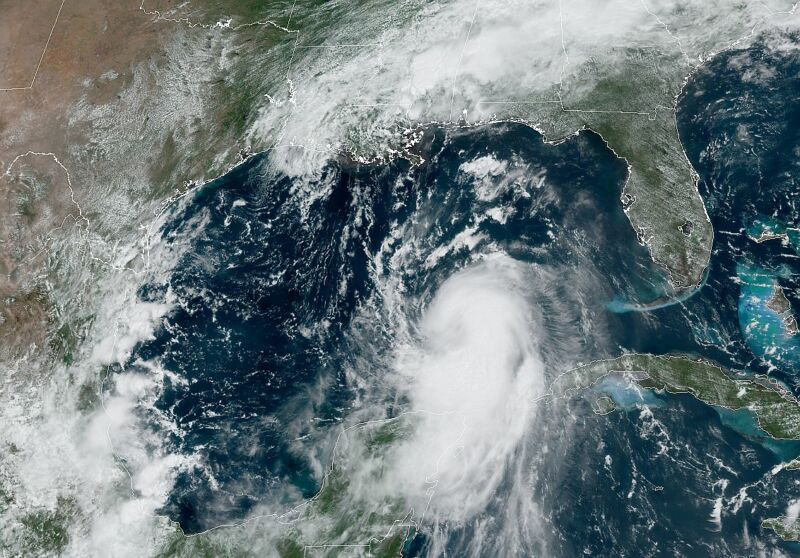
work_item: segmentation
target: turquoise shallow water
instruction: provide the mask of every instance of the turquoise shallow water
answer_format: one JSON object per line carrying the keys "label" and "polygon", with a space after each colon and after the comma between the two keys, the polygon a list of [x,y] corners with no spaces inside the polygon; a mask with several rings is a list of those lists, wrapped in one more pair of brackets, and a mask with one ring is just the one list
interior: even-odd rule
{"label": "turquoise shallow water", "polygon": [[737,267],[737,274],[740,284],[740,294],[738,308],[740,326],[748,346],[755,356],[772,368],[793,371],[800,370],[800,335],[792,334],[779,314],[768,306],[769,300],[774,296],[779,278],[776,274],[741,262]]}
{"label": "turquoise shallow water", "polygon": [[789,244],[796,253],[800,247],[800,229],[788,225],[772,217],[764,215],[756,215],[746,227],[747,236],[757,241],[768,242],[770,237],[778,237],[785,236],[785,238],[773,239]]}
{"label": "turquoise shallow water", "polygon": [[[518,124],[499,124],[467,130],[428,129],[424,155],[428,163],[414,168],[403,159],[387,165],[358,165],[345,161],[331,161],[322,175],[302,184],[270,168],[268,156],[259,156],[198,192],[186,210],[174,216],[163,232],[165,239],[192,244],[165,283],[145,285],[141,296],[157,301],[169,294],[180,301],[154,338],[140,346],[130,362],[156,362],[184,381],[169,381],[153,412],[153,425],[165,414],[180,428],[173,440],[175,450],[200,455],[203,466],[182,476],[165,511],[190,532],[246,517],[255,506],[292,502],[287,493],[310,498],[320,487],[320,477],[312,475],[316,460],[327,459],[326,433],[366,400],[391,412],[403,411],[403,402],[387,403],[368,398],[393,398],[390,355],[395,348],[394,327],[416,327],[415,318],[441,283],[482,254],[502,252],[538,271],[543,283],[530,286],[544,314],[542,357],[554,362],[563,358],[564,345],[579,338],[588,356],[599,351],[606,341],[580,321],[582,312],[603,312],[603,303],[616,295],[653,297],[648,288],[663,279],[637,240],[618,201],[627,169],[596,134],[586,132],[558,146],[545,145],[536,130]],[[386,281],[395,281],[409,307],[408,323],[393,324],[378,287]]]}
{"label": "turquoise shallow water", "polygon": [[[197,192],[185,209],[172,215],[163,232],[164,241],[189,244],[168,278],[142,286],[142,299],[179,301],[153,338],[138,347],[127,366],[145,375],[153,362],[173,373],[153,407],[142,410],[142,418],[167,437],[172,451],[195,455],[198,465],[182,474],[163,512],[189,533],[245,519],[256,509],[288,507],[316,494],[337,433],[363,411],[391,417],[407,409],[393,369],[400,329],[416,334],[417,320],[441,283],[485,254],[502,252],[534,271],[529,296],[541,317],[532,327],[548,381],[568,364],[631,351],[701,355],[748,374],[769,373],[797,392],[800,357],[797,340],[766,304],[779,284],[795,310],[798,306],[797,211],[800,104],[792,101],[800,89],[800,62],[791,56],[760,46],[719,56],[693,76],[678,104],[678,124],[688,157],[701,176],[700,187],[717,235],[710,267],[702,287],[676,300],[647,306],[665,294],[664,276],[638,243],[618,200],[627,170],[596,134],[584,132],[555,147],[543,144],[540,134],[520,124],[498,124],[470,129],[429,128],[419,149],[426,163],[415,167],[405,160],[363,166],[343,157],[330,161],[320,175],[302,180],[284,175],[270,164],[269,153],[255,158]],[[506,548],[511,532],[520,555],[576,556],[753,556],[757,545],[798,552],[759,526],[762,520],[782,513],[789,499],[799,496],[800,473],[787,471],[773,478],[768,472],[800,450],[795,443],[774,442],[757,429],[750,414],[715,410],[691,397],[634,390],[614,379],[594,387],[594,395],[610,394],[620,409],[603,416],[593,412],[588,398],[545,404],[486,509],[466,522],[422,523],[410,536],[404,555],[431,556],[434,532],[452,557],[482,553],[475,549]],[[773,69],[775,78],[755,84],[728,63],[733,55]],[[765,230],[786,232],[790,242],[751,240]],[[533,529],[534,519],[519,514],[539,509],[546,531]],[[708,519],[721,500],[720,522]]]}

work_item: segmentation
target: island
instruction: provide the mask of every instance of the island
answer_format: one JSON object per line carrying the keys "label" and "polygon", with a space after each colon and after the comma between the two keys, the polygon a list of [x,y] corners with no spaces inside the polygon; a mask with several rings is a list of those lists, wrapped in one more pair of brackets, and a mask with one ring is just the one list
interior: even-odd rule
{"label": "island", "polygon": [[659,356],[648,354],[627,354],[615,358],[596,361],[573,368],[556,378],[548,395],[554,397],[570,397],[581,391],[596,385],[603,379],[610,376],[623,377],[644,388],[674,393],[688,393],[707,404],[732,410],[746,410],[753,415],[760,429],[775,439],[800,440],[800,402],[784,388],[770,378],[759,376],[737,379],[717,364],[687,356]]}
{"label": "island", "polygon": [[766,303],[766,306],[778,314],[789,335],[796,335],[798,332],[798,326],[797,321],[792,311],[791,305],[784,292],[781,286],[776,284],[774,288],[773,294]]}
{"label": "island", "polygon": [[[555,398],[572,396],[596,385],[603,379],[610,376],[620,376],[642,387],[673,393],[688,393],[706,404],[732,410],[744,409],[753,415],[760,429],[774,439],[800,440],[800,402],[783,387],[768,377],[756,376],[744,379],[735,378],[720,366],[711,362],[686,356],[661,356],[646,354],[627,354],[615,358],[595,361],[572,369],[556,378],[548,395]],[[772,530],[785,541],[800,541],[800,521],[797,517],[783,516],[764,520],[761,524],[763,528]],[[604,414],[613,410],[613,404],[607,396],[594,399],[592,411],[596,414]],[[781,468],[785,470],[800,470],[800,459],[795,459]],[[783,308],[783,301],[778,301],[779,308]]]}

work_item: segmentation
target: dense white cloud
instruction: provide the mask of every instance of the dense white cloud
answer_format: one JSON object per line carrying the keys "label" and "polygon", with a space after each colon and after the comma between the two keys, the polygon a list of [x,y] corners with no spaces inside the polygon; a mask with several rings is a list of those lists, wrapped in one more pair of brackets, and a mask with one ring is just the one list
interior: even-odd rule
{"label": "dense white cloud", "polygon": [[394,493],[405,495],[417,504],[425,500],[429,489],[433,489],[432,512],[451,519],[464,519],[483,508],[504,475],[508,464],[530,424],[534,399],[544,391],[544,369],[537,348],[537,328],[534,310],[529,304],[529,277],[524,266],[505,256],[498,254],[457,273],[444,282],[425,311],[420,324],[421,343],[400,355],[397,372],[407,385],[412,409],[421,415],[414,435],[398,448],[397,458],[393,463]]}
{"label": "dense white cloud", "polygon": [[[775,24],[785,25],[788,19],[779,13],[791,10],[790,2],[754,3],[733,8],[728,2],[625,0],[556,0],[548,1],[476,2],[462,1],[443,4],[405,2],[389,15],[358,12],[330,31],[321,45],[358,44],[364,47],[297,49],[289,73],[293,91],[292,103],[266,103],[251,133],[265,137],[279,136],[279,144],[300,144],[310,148],[301,154],[304,159],[319,159],[341,145],[358,148],[369,142],[381,144],[387,129],[410,122],[455,121],[465,118],[471,122],[509,115],[513,103],[557,103],[562,88],[565,102],[578,102],[594,85],[620,69],[622,53],[627,49],[640,49],[663,58],[655,68],[650,61],[636,71],[662,71],[664,80],[678,85],[685,74],[704,57],[735,44],[744,45],[754,32]],[[617,107],[577,106],[582,109],[652,110],[656,107],[631,106],[622,99]],[[286,161],[287,151],[278,150],[275,159]],[[301,29],[299,43],[305,40]]]}

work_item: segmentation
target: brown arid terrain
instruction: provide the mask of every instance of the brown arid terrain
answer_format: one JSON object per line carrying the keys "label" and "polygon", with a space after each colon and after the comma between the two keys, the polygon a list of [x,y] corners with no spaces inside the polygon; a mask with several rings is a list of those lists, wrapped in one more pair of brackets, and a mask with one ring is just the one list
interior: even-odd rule
{"label": "brown arid terrain", "polygon": [[[110,277],[130,279],[143,265],[147,231],[168,201],[185,193],[189,186],[217,176],[241,160],[244,131],[256,114],[250,107],[264,96],[243,88],[241,51],[295,38],[272,24],[247,26],[242,31],[197,23],[165,5],[134,0],[45,0],[35,3],[18,0],[0,0],[0,287],[0,370],[4,371],[0,393],[10,402],[6,409],[26,409],[15,424],[21,427],[45,416],[49,392],[65,396],[58,408],[89,413],[98,409],[102,372],[94,362],[78,373],[73,365],[86,357],[77,355],[82,343],[98,326],[98,280]],[[70,498],[53,500],[59,510],[50,512],[23,494],[21,479],[13,471],[13,462],[33,448],[26,443],[0,441],[0,532],[0,553],[14,555],[43,555],[63,548],[67,540],[63,524],[78,517]],[[205,18],[218,22],[223,6],[211,5]],[[112,484],[128,478],[123,468],[115,467]],[[117,283],[110,287],[112,294],[124,288]],[[13,500],[15,513],[6,507]]]}
{"label": "brown arid terrain", "polygon": [[[60,274],[48,257],[57,244],[66,260],[80,252],[86,261],[109,262],[115,257],[102,248],[115,233],[132,228],[161,201],[189,182],[215,176],[236,161],[240,148],[233,136],[243,128],[239,117],[228,118],[226,102],[242,108],[242,101],[226,91],[225,44],[231,34],[177,17],[171,18],[137,0],[42,1],[3,0],[0,4],[0,191],[0,358],[20,356],[47,342],[48,335],[61,327],[54,318],[61,313],[47,292],[53,288],[80,289],[76,270]],[[271,26],[262,36],[286,35]]]}
{"label": "brown arid terrain", "polygon": [[30,4],[8,1],[1,4],[5,16],[0,23],[0,35],[3,39],[0,54],[0,90],[26,89],[32,85],[41,61],[49,45],[49,40],[60,16],[63,5],[62,0],[50,0]]}
{"label": "brown arid terrain", "polygon": [[[34,5],[20,0],[1,0],[0,35],[0,325],[4,353],[32,346],[17,339],[43,340],[65,325],[61,317],[75,314],[100,265],[116,269],[139,265],[135,256],[118,254],[119,243],[130,245],[167,201],[193,184],[221,175],[247,153],[300,145],[310,157],[342,150],[368,161],[405,148],[405,131],[440,120],[459,102],[450,66],[458,61],[456,48],[419,84],[400,94],[408,62],[422,46],[400,28],[412,24],[437,36],[444,30],[467,32],[469,21],[441,6],[419,19],[411,3],[403,10],[388,10],[381,0],[353,7],[319,0],[208,0],[189,2],[166,0],[45,0]],[[606,37],[592,37],[573,29],[574,56],[556,73],[549,57],[565,54],[565,36],[541,35],[554,54],[530,49],[530,61],[554,82],[520,85],[513,71],[499,82],[551,99],[543,102],[501,104],[505,113],[478,114],[478,122],[508,119],[529,122],[556,142],[585,127],[601,132],[611,149],[626,159],[632,171],[626,198],[626,211],[640,237],[680,290],[697,284],[706,266],[713,234],[676,133],[672,105],[695,61],[751,38],[755,31],[794,13],[792,5],[782,3],[774,9],[746,5],[718,25],[725,32],[715,39],[701,33],[690,54],[651,12],[640,6],[628,40],[658,43],[652,62],[643,62],[637,49],[620,58],[617,46],[606,52]],[[694,34],[702,17],[714,22],[715,10],[693,4],[697,19],[688,8],[669,12],[676,25]],[[475,68],[463,67],[461,80],[492,84],[477,61]],[[535,17],[550,34],[560,14],[550,8]],[[584,69],[575,58],[582,52],[605,52],[608,66],[598,66],[599,54],[588,58]],[[484,25],[504,22],[501,11],[486,11]],[[395,108],[418,96],[421,110]],[[489,85],[472,103],[499,95]],[[512,63],[511,55],[495,53],[495,62]]]}
{"label": "brown arid terrain", "polygon": [[[473,555],[515,555],[520,524],[538,541],[539,501],[513,498],[495,509],[495,494],[534,494],[522,456],[558,454],[526,432],[542,415],[553,435],[564,431],[562,415],[541,412],[564,399],[545,386],[584,370],[582,391],[631,371],[674,376],[672,383],[638,382],[631,387],[685,394],[725,409],[739,409],[750,390],[792,420],[796,401],[703,361],[632,353],[626,370],[606,370],[615,352],[639,345],[639,330],[614,331],[634,313],[655,329],[655,309],[678,307],[707,282],[715,232],[678,125],[678,105],[704,67],[724,53],[742,50],[729,64],[763,69],[765,82],[776,78],[755,54],[797,53],[800,0],[620,0],[466,1],[442,0],[0,0],[0,523],[0,556],[339,556],[339,548],[395,558],[421,525],[435,534],[498,532],[510,545],[495,549],[493,539],[478,537]],[[446,181],[420,163],[437,161],[433,135],[452,146],[485,126],[531,127],[553,167],[514,156],[494,157],[494,138],[470,161],[454,153],[440,159]],[[481,231],[500,229],[518,212],[542,213],[534,228],[508,225],[508,251]],[[704,348],[717,343],[692,309],[687,330]],[[777,292],[770,306],[796,332],[792,301]],[[606,258],[597,247],[617,243],[607,261],[630,256],[630,266],[606,278]],[[597,182],[620,207],[616,217],[587,195]],[[450,216],[450,180],[473,206]],[[589,419],[623,407],[599,396]],[[442,330],[442,343],[422,343],[428,323]],[[702,499],[721,518],[716,483]],[[655,300],[625,303],[644,284]],[[580,198],[559,194],[573,175]],[[236,292],[206,288],[205,273]],[[629,226],[631,252],[612,217]],[[442,284],[455,295],[433,305]],[[233,177],[252,198],[225,187]],[[499,369],[498,382],[484,382],[489,367]],[[743,497],[728,493],[728,508],[740,507]],[[445,480],[429,513],[440,470]],[[252,461],[253,475],[235,467]],[[467,370],[466,381],[445,381]]]}
{"label": "brown arid terrain", "polygon": [[[0,169],[0,216],[0,339],[5,353],[26,349],[26,342],[44,342],[49,312],[46,293],[39,292],[41,275],[45,266],[48,243],[66,229],[88,225],[81,215],[80,201],[86,194],[83,180],[72,184],[68,169],[77,165],[73,154],[68,148],[72,127],[69,109],[80,99],[99,104],[116,96],[137,63],[155,55],[162,48],[165,28],[155,27],[134,1],[91,1],[87,2],[47,1],[32,3],[15,0],[4,0],[0,6],[3,16],[0,26],[0,71]],[[113,80],[102,80],[102,74],[120,76]]]}

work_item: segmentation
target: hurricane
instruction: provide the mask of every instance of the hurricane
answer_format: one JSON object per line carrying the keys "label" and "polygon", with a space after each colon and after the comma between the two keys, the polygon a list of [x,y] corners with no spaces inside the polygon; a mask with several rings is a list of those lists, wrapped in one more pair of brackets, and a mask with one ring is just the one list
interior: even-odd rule
{"label": "hurricane", "polygon": [[[53,228],[29,233],[15,223],[0,231],[0,265],[8,244],[47,262],[25,298],[8,295],[0,321],[0,357],[13,354],[0,395],[0,551],[6,556],[516,557],[658,556],[800,556],[800,338],[796,317],[800,302],[799,130],[797,33],[766,27],[795,10],[776,1],[728,8],[643,1],[604,8],[567,0],[554,3],[399,3],[395,11],[330,3],[285,3],[274,17],[201,18],[208,6],[140,4],[141,18],[182,29],[168,54],[146,62],[170,93],[146,101],[159,109],[137,111],[133,98],[153,85],[142,69],[86,82],[68,131],[92,138],[76,156],[90,170],[94,156],[152,140],[148,127],[181,116],[188,124],[163,136],[161,152],[119,159],[153,163],[146,180],[164,186],[146,196],[121,179],[82,195],[83,171],[64,174],[66,217],[27,201],[57,198],[49,168],[68,170],[56,152],[29,151],[6,167],[14,219]],[[235,133],[236,143],[202,134],[209,121]],[[216,169],[179,183],[175,167]],[[97,108],[96,97],[126,104],[130,113]],[[51,335],[46,342],[23,327],[36,319]],[[27,278],[21,263],[7,273],[9,283]],[[208,101],[220,89],[225,111]],[[190,146],[208,160],[184,159]],[[102,89],[119,78],[119,91]]]}

